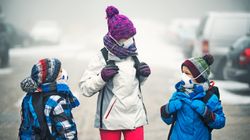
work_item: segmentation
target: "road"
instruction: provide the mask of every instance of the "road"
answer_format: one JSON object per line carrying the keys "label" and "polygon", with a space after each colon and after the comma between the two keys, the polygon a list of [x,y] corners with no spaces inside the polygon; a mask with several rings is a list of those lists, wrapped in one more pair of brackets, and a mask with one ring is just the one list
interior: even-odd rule
{"label": "road", "polygon": [[[0,139],[5,140],[13,140],[17,139],[18,129],[20,122],[20,106],[22,98],[24,95],[20,88],[20,81],[30,74],[32,65],[42,58],[49,58],[54,57],[59,58],[62,62],[62,66],[68,71],[69,77],[69,84],[74,94],[80,99],[81,105],[73,111],[76,121],[80,140],[99,140],[99,131],[93,127],[97,95],[90,98],[85,97],[79,94],[78,83],[82,74],[86,68],[89,61],[93,55],[102,48],[102,34],[98,33],[104,29],[97,29],[92,31],[91,35],[81,43],[75,43],[68,40],[59,45],[53,46],[37,46],[25,48],[18,48],[10,50],[11,64],[10,68],[4,69],[0,69]],[[162,140],[166,140],[169,128],[170,127],[161,122],[159,109],[161,105],[165,104],[174,90],[174,85],[180,78],[180,66],[184,59],[178,47],[168,44],[163,37],[165,28],[159,23],[139,19],[135,22],[139,25],[136,41],[139,53],[140,60],[148,63],[151,67],[152,73],[148,80],[142,88],[144,98],[148,113],[149,121],[149,125],[145,126],[145,140],[151,140],[155,139]],[[213,138],[221,140],[248,140],[250,135],[248,132],[250,132],[250,92],[248,87],[244,84],[227,81],[215,81],[219,86],[221,90],[221,96],[225,114],[227,119],[226,126],[222,129],[213,131]]]}

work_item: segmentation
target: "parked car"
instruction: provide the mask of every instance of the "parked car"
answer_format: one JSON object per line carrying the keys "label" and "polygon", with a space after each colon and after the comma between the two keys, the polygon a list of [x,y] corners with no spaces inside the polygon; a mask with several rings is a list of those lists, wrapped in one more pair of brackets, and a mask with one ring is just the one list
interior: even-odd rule
{"label": "parked car", "polygon": [[196,56],[201,56],[207,53],[211,53],[214,57],[214,62],[212,66],[211,65],[211,70],[214,76],[214,78],[219,79],[223,79],[223,69],[226,63],[226,55],[229,51],[229,48],[234,41],[238,38],[246,34],[250,29],[250,13],[222,13],[210,12],[202,19],[197,31],[195,44],[194,47],[192,55],[193,56],[198,57]]}
{"label": "parked car", "polygon": [[20,47],[25,47],[29,46],[32,41],[32,39],[29,34],[29,33],[22,30],[9,23],[7,23],[6,26],[8,37],[9,43],[10,41],[10,46],[11,48]]}
{"label": "parked car", "polygon": [[225,79],[234,80],[236,81],[248,83],[250,88],[250,33],[240,38],[234,43],[230,49],[229,53],[227,55],[227,60],[224,71],[224,77]]}
{"label": "parked car", "polygon": [[53,21],[40,21],[36,23],[32,29],[30,34],[33,40],[33,43],[36,44],[56,44],[60,43],[62,31],[57,22]]}
{"label": "parked car", "polygon": [[192,41],[195,37],[195,33],[197,26],[198,28],[199,23],[199,19],[187,18],[177,18],[173,20],[172,20],[167,29],[167,38],[170,43],[181,46],[181,47],[190,46],[189,43],[190,45]]}

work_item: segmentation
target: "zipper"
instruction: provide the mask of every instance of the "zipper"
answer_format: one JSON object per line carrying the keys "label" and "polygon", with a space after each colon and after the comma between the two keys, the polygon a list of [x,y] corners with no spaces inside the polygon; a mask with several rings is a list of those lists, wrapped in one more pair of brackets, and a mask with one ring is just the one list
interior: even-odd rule
{"label": "zipper", "polygon": [[105,117],[106,120],[110,114],[111,110],[112,110],[115,103],[117,99],[115,99],[115,100],[112,104],[106,116]]}

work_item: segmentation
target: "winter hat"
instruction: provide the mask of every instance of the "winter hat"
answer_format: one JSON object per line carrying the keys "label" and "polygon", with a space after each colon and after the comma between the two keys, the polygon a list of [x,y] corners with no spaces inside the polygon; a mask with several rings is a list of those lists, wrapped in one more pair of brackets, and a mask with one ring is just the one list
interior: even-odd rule
{"label": "winter hat", "polygon": [[120,41],[122,39],[128,39],[136,34],[136,29],[133,24],[131,20],[129,20],[129,18],[123,15],[120,15],[118,9],[113,6],[108,6],[106,10],[107,21],[108,25],[108,29],[109,33],[112,37],[118,41]]}
{"label": "winter hat", "polygon": [[195,80],[199,83],[203,83],[207,80],[210,73],[210,65],[213,63],[214,59],[212,55],[208,54],[204,55],[206,56],[201,57],[197,57],[188,59],[184,61],[181,67],[182,68],[184,66],[188,67],[188,68],[192,74],[194,78],[198,78]]}
{"label": "winter hat", "polygon": [[31,76],[28,77],[23,80],[20,85],[23,91],[28,92],[34,92],[42,85],[40,84],[54,82],[58,76],[61,66],[61,62],[57,59],[49,59],[48,58],[40,60],[37,64],[33,65],[31,73]]}
{"label": "winter hat", "polygon": [[45,83],[54,82],[56,79],[59,73],[61,67],[61,63],[58,59],[52,58],[53,59],[46,58],[41,60],[36,64],[32,67],[31,76],[32,79],[36,82],[38,86],[43,83]]}

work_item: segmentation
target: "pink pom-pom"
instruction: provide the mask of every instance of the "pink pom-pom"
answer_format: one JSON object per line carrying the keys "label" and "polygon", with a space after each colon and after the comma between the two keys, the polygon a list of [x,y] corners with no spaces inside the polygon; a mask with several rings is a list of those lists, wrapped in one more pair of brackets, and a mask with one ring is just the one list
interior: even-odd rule
{"label": "pink pom-pom", "polygon": [[114,16],[119,14],[119,12],[117,8],[113,6],[108,6],[106,10],[107,19],[108,18],[112,18]]}

